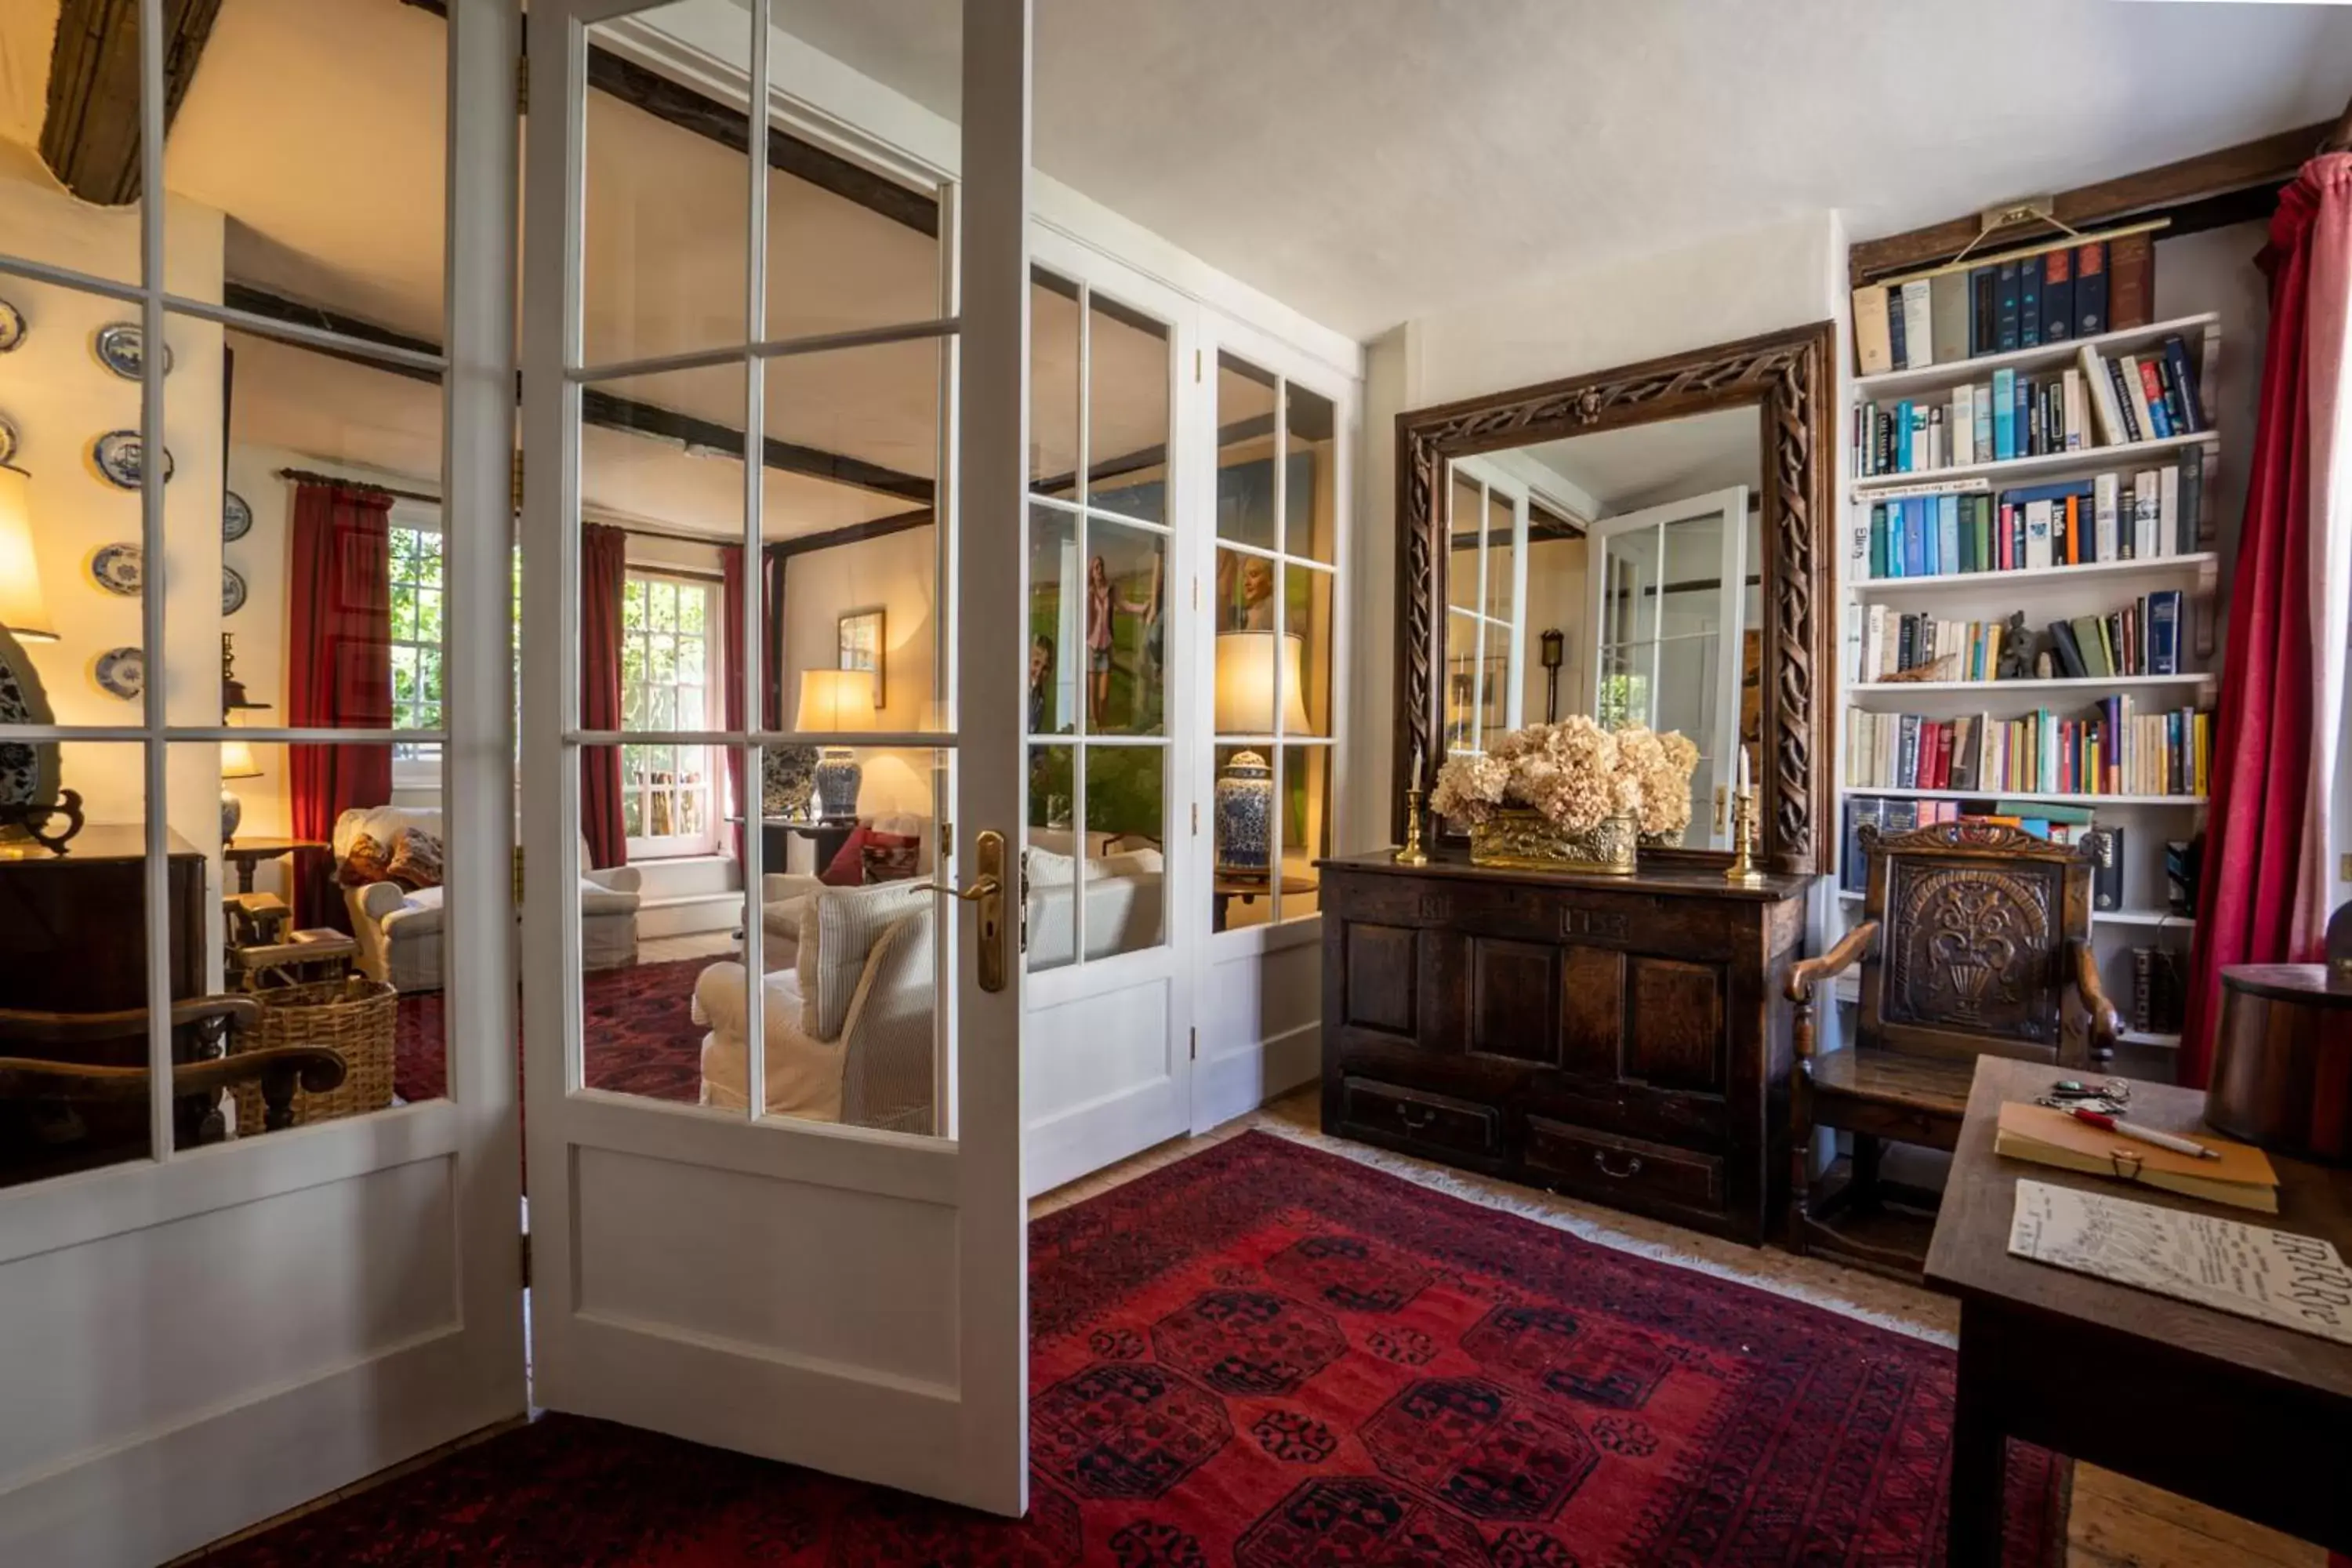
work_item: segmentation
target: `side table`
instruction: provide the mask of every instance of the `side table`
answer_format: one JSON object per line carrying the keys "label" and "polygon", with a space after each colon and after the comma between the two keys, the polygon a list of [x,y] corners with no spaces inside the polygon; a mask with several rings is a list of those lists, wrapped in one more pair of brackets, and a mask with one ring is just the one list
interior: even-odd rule
{"label": "side table", "polygon": [[222,851],[224,860],[236,868],[238,893],[252,893],[256,867],[262,861],[305,850],[325,851],[331,847],[325,842],[299,838],[252,837],[240,837],[225,843]]}

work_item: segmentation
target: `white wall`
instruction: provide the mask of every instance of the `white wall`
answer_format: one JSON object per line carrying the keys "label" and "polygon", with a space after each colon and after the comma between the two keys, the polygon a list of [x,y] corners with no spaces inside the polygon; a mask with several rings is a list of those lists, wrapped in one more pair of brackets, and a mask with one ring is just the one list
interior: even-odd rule
{"label": "white wall", "polygon": [[[142,600],[100,590],[86,568],[103,544],[141,541],[141,496],[101,479],[89,454],[100,434],[141,426],[142,386],[102,367],[91,345],[101,325],[139,319],[136,309],[97,296],[7,277],[0,291],[26,318],[25,341],[0,360],[0,407],[21,438],[12,465],[27,471],[37,567],[59,641],[26,645],[58,722],[79,725],[138,725],[142,707],[105,693],[95,681],[95,659],[110,647],[144,646]],[[174,367],[165,382],[164,437],[175,475],[165,489],[166,661],[171,670],[164,689],[173,722],[204,725],[218,721],[222,330],[190,318],[166,322]],[[121,279],[137,275],[139,226],[135,217],[87,205],[62,191],[30,148],[0,142],[0,231],[12,247],[56,264]],[[61,783],[81,793],[89,821],[137,825],[146,815],[138,746],[69,742],[60,748]],[[221,297],[223,216],[217,211],[174,198],[167,207],[167,278],[173,291],[208,301]],[[173,749],[169,808],[171,826],[203,850],[216,843],[218,783],[214,748],[184,744]]]}
{"label": "white wall", "polygon": [[[1822,211],[1690,247],[1613,265],[1556,275],[1449,311],[1408,321],[1369,345],[1366,364],[1367,407],[1353,605],[1358,647],[1384,650],[1396,637],[1395,417],[1402,412],[1549,381],[1842,316],[1846,238],[1836,215]],[[1349,713],[1356,742],[1343,784],[1349,794],[1347,851],[1388,842],[1394,725],[1394,670],[1388,658],[1358,661]]]}
{"label": "white wall", "polygon": [[[785,723],[793,725],[802,671],[837,668],[837,617],[849,611],[881,606],[886,612],[885,705],[876,719],[876,729],[902,731],[937,728],[941,721],[936,676],[936,529],[926,525],[877,538],[793,555],[786,570],[783,638]],[[936,815],[929,754],[912,751],[861,751],[860,815],[906,812]]]}

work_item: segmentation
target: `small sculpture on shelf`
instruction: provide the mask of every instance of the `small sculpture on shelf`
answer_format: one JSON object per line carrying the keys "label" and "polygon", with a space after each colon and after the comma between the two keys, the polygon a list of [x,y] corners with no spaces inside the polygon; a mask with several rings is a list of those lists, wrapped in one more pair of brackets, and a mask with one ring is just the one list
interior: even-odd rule
{"label": "small sculpture on shelf", "polygon": [[2034,672],[2033,649],[2034,635],[2027,630],[2023,612],[2011,612],[2000,635],[2000,652],[1996,667],[1996,679],[2006,680],[2031,679]]}

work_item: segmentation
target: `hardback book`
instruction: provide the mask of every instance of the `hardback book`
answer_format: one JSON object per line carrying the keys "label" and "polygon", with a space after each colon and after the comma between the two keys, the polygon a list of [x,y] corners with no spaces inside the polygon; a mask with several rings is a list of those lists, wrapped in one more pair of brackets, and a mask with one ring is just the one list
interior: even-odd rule
{"label": "hardback book", "polygon": [[2020,262],[2019,348],[2032,347],[2042,342],[2041,290],[2043,268],[2040,257],[2028,257]]}
{"label": "hardback book", "polygon": [[2062,620],[2049,624],[2048,630],[2062,676],[2068,679],[2084,679],[2090,673],[2075,639],[2074,628],[2069,622]]}
{"label": "hardback book", "polygon": [[2016,377],[2013,371],[2006,368],[1995,371],[1991,383],[1992,416],[1994,457],[1996,460],[2007,460],[2019,455],[2014,407]]}
{"label": "hardback book", "polygon": [[1996,269],[1996,319],[1995,349],[1998,353],[2011,352],[2020,347],[2020,264],[2013,259],[1998,263]]}
{"label": "hardback book", "polygon": [[1865,891],[1866,859],[1859,842],[1859,828],[1865,822],[1875,826],[1883,823],[1886,802],[1878,797],[1849,796],[1845,802],[1841,872],[1841,886],[1844,890],[1857,892]]}
{"label": "hardback book", "polygon": [[1905,302],[1900,286],[1888,284],[1885,289],[1892,369],[1910,369]]}
{"label": "hardback book", "polygon": [[2084,384],[2079,369],[2071,367],[2063,371],[2061,383],[2062,390],[2063,449],[2078,449],[2089,444],[2084,396]]}
{"label": "hardback book", "polygon": [[1927,412],[1928,428],[1926,468],[1934,469],[1950,466],[1947,447],[1947,408],[1941,405],[1929,407]]}
{"label": "hardback book", "polygon": [[2025,567],[2029,570],[2046,570],[2053,564],[2051,550],[2051,503],[2045,500],[2027,502],[2025,508]]}
{"label": "hardback book", "polygon": [[2072,635],[2071,640],[2086,676],[2100,679],[2109,679],[2116,673],[2106,650],[2098,616],[2085,615],[2074,617],[2067,624]]}
{"label": "hardback book", "polygon": [[2180,452],[2180,492],[2179,531],[2176,539],[2176,553],[2192,554],[2199,549],[2203,536],[2203,520],[2202,516],[2204,449],[2192,444]]}
{"label": "hardback book", "polygon": [[2088,837],[2095,866],[2093,876],[2093,908],[2098,911],[2114,911],[2122,908],[2124,867],[2122,847],[2124,829],[2117,826],[2100,825],[2089,827]]}
{"label": "hardback book", "polygon": [[2133,546],[2135,559],[2152,559],[2158,554],[2158,536],[2160,500],[2160,483],[2157,470],[2137,471],[2133,478],[2132,500],[2134,524]]}
{"label": "hardback book", "polygon": [[1969,289],[1967,273],[1956,270],[1938,272],[1930,280],[1931,345],[1934,363],[1948,363],[1964,360],[1969,356]]}
{"label": "hardback book", "polygon": [[2119,531],[2120,477],[2112,471],[2096,476],[2094,480],[2093,523],[2094,558],[2099,561],[2118,560]]}
{"label": "hardback book", "polygon": [[1902,406],[1906,411],[1908,432],[1908,453],[1905,467],[1907,471],[1919,471],[1930,468],[1930,427],[1929,410],[1924,405],[1906,401]]}
{"label": "hardback book", "polygon": [[1936,571],[1948,574],[1962,571],[1961,561],[1958,496],[1948,493],[1937,498],[1937,517],[1938,537]]}
{"label": "hardback book", "polygon": [[2000,1155],[2066,1170],[2107,1176],[2204,1200],[2268,1214],[2278,1213],[2277,1173],[2262,1149],[2199,1130],[2192,1136],[2219,1158],[2201,1159],[2107,1131],[2077,1120],[2064,1110],[2020,1100],[2002,1103],[1997,1122],[1995,1149]]}
{"label": "hardback book", "polygon": [[2179,389],[2178,422],[2187,433],[2199,433],[2208,427],[2196,369],[2191,363],[2184,340],[2178,333],[2166,337],[2163,347],[2165,358],[2171,373],[2171,381]]}
{"label": "hardback book", "polygon": [[1895,369],[1886,302],[1887,289],[1885,284],[1871,284],[1853,289],[1853,310],[1858,372],[1863,376],[1881,374]]}
{"label": "hardback book", "polygon": [[2042,258],[2041,312],[2041,341],[2047,343],[2068,339],[2073,335],[2074,317],[2073,250],[2063,247],[2047,252]]}
{"label": "hardback book", "polygon": [[1973,419],[1973,461],[1979,463],[1990,462],[1994,458],[1992,390],[1990,383],[1979,383],[1971,387],[1971,409]]}
{"label": "hardback book", "polygon": [[2168,357],[2160,352],[2147,355],[2142,362],[2153,367],[2158,378],[2164,406],[2165,422],[2170,434],[2179,436],[2192,433],[2183,408],[2183,398]]}
{"label": "hardback book", "polygon": [[1964,717],[1955,721],[1952,760],[1949,787],[1958,791],[1977,788],[1979,720],[1973,717]]}
{"label": "hardback book", "polygon": [[2168,907],[2174,915],[2188,915],[2194,912],[2199,890],[2200,838],[2193,841],[2168,840],[2166,845],[2165,864],[2168,886]]}
{"label": "hardback book", "polygon": [[2107,331],[2106,308],[2107,302],[2106,247],[2104,242],[2093,242],[2074,247],[2074,335],[2079,338],[2095,335]]}
{"label": "hardback book", "polygon": [[2131,395],[2131,389],[2137,379],[2127,376],[2124,363],[2117,359],[2107,359],[2105,368],[2117,408],[2126,444],[2144,439],[2145,427],[2138,420]]}
{"label": "hardback book", "polygon": [[2179,546],[2180,529],[2180,468],[2177,465],[2167,465],[2159,470],[2158,510],[2158,553],[2165,555],[2182,553]]}
{"label": "hardback book", "polygon": [[2183,592],[2176,589],[2153,592],[2147,598],[2147,674],[2168,676],[2179,674],[2180,621],[2184,609]]}
{"label": "hardback book", "polygon": [[2152,231],[2144,231],[2117,237],[2108,242],[2108,331],[2121,331],[2149,324],[2153,318],[2153,295],[2155,259]]}
{"label": "hardback book", "polygon": [[2152,356],[2137,355],[2131,362],[2137,376],[2147,415],[2144,424],[2151,429],[2156,438],[2168,439],[2177,433],[2173,428],[2161,375]]}
{"label": "hardback book", "polygon": [[1934,363],[1934,342],[1930,281],[1925,279],[1915,279],[1902,284],[1902,298],[1905,346],[1907,357],[1904,366],[1907,369],[1925,369]]}
{"label": "hardback book", "polygon": [[1946,427],[1950,462],[1958,467],[1974,462],[1974,436],[1975,421],[1973,403],[1974,388],[1968,384],[1953,389]]}
{"label": "hardback book", "polygon": [[2032,444],[2032,409],[2033,399],[2033,387],[2029,378],[2018,377],[2014,384],[2013,439],[2017,456],[2029,456],[2035,448]]}
{"label": "hardback book", "polygon": [[1887,542],[1887,502],[1874,502],[1871,508],[1868,530],[1867,560],[1868,576],[1874,579],[1889,577]]}
{"label": "hardback book", "polygon": [[2129,412],[2129,422],[2136,428],[2135,440],[2149,440],[2158,438],[2158,433],[2148,401],[2146,383],[2139,373],[2139,363],[2137,356],[2125,355],[2116,362],[2124,385],[2124,395]]}
{"label": "hardback book", "polygon": [[1971,355],[1980,355],[1996,352],[1998,311],[1996,288],[1996,267],[1988,265],[1972,268],[1969,274],[1969,285]]}
{"label": "hardback book", "polygon": [[1903,569],[1899,575],[1913,577],[1926,575],[1924,528],[1924,507],[1919,500],[1909,500],[1902,503],[1904,533],[1903,538]]}
{"label": "hardback book", "polygon": [[2099,445],[2113,446],[2123,444],[2126,437],[2103,357],[2087,343],[2078,348],[2077,359],[2087,395],[2095,417]]}

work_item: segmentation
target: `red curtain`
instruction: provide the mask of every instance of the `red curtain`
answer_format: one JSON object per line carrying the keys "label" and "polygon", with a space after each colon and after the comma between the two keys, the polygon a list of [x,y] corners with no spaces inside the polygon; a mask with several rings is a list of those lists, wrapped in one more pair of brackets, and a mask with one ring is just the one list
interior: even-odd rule
{"label": "red curtain", "polygon": [[[622,729],[623,709],[620,643],[626,536],[623,530],[604,525],[583,525],[581,555],[581,728],[593,731]],[[627,859],[622,803],[622,758],[618,746],[593,746],[582,748],[581,825],[593,868],[622,866]]]}
{"label": "red curtain", "polygon": [[[301,482],[294,494],[289,628],[288,723],[296,728],[389,728],[392,722],[388,515],[392,498],[383,492],[351,486]],[[389,804],[391,794],[391,747],[379,742],[344,744],[292,744],[288,747],[291,827],[296,837],[328,842],[343,810]],[[294,892],[296,921],[350,930],[348,912],[335,888],[331,856],[313,852],[299,857]]]}
{"label": "red curtain", "polygon": [[2271,313],[2245,512],[2238,546],[2210,775],[2211,784],[2180,1057],[2180,1082],[2201,1089],[2209,1081],[2221,972],[2225,966],[2289,960],[2311,760],[2313,700],[2309,579],[2309,410],[2305,349],[2312,229],[2324,200],[2341,205],[2345,195],[2313,179],[2314,165],[2284,191],[2260,262],[2269,278]]}

